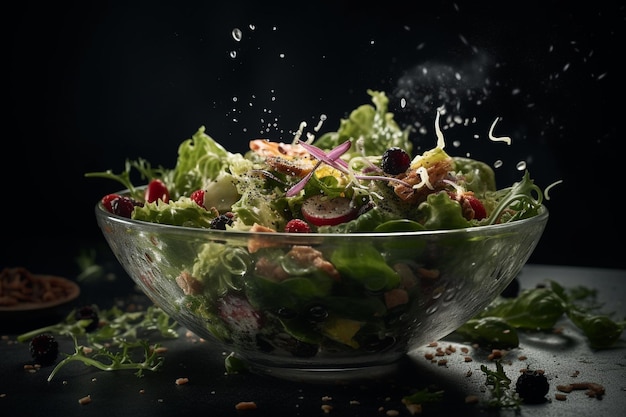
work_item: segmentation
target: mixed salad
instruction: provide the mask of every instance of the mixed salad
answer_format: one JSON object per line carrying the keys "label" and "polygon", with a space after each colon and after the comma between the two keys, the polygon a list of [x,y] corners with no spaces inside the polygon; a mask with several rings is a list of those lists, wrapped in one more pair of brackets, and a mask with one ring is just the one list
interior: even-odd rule
{"label": "mixed salad", "polygon": [[[107,195],[102,202],[109,211],[138,220],[190,227],[248,231],[260,228],[289,232],[298,231],[333,233],[462,228],[513,221],[536,215],[542,202],[542,193],[526,172],[518,184],[496,191],[495,175],[490,166],[481,161],[447,155],[439,125],[439,110],[435,123],[438,139],[436,147],[419,155],[411,156],[413,148],[408,129],[401,129],[388,109],[388,98],[384,92],[368,91],[374,105],[363,105],[353,110],[348,119],[342,119],[338,130],[326,133],[316,139],[312,134],[302,139],[304,124],[289,144],[260,139],[250,141],[250,151],[244,155],[230,152],[208,135],[203,127],[179,146],[177,163],[174,169],[154,168],[146,160],[126,161],[126,171],[116,175],[111,171],[85,174],[90,177],[105,177],[117,180],[130,190],[129,196]],[[133,168],[149,183],[145,189],[134,187],[130,179]],[[293,219],[300,226],[287,227]]]}
{"label": "mixed salad", "polygon": [[[527,172],[512,186],[497,190],[493,169],[482,161],[448,155],[439,125],[439,111],[436,117],[437,146],[415,156],[408,129],[401,129],[388,109],[388,98],[384,92],[368,91],[373,104],[359,105],[337,128],[318,137],[304,133],[304,123],[289,144],[260,139],[250,140],[250,150],[243,154],[229,152],[200,128],[193,136],[180,144],[175,168],[152,167],[146,160],[126,161],[126,170],[118,174],[108,171],[86,175],[117,180],[128,190],[103,196],[102,207],[112,213],[144,222],[236,232],[340,234],[379,233],[469,228],[516,221],[536,216],[541,210],[543,194]],[[418,268],[410,276],[431,273],[423,265],[398,263],[397,254],[390,255],[363,241],[330,250],[300,245],[284,247],[248,246],[247,250],[229,248],[225,240],[202,243],[186,262],[169,262],[187,267],[178,271],[175,280],[186,300],[178,304],[204,319],[205,326],[217,338],[230,343],[263,343],[266,350],[285,349],[295,356],[313,356],[322,351],[344,352],[381,350],[390,347],[388,342],[407,329],[397,318],[411,309],[420,296],[419,286],[408,283],[402,268]],[[134,187],[130,174],[140,174],[145,186]],[[168,259],[182,254],[166,253],[159,255]]]}

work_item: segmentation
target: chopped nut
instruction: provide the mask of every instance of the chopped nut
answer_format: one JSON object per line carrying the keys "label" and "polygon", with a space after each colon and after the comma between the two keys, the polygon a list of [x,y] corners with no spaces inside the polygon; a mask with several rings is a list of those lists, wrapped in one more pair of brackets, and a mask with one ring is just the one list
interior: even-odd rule
{"label": "chopped nut", "polygon": [[236,404],[235,407],[236,410],[248,410],[257,409],[257,406],[255,402],[251,401],[243,401]]}
{"label": "chopped nut", "polygon": [[469,395],[465,397],[465,403],[468,404],[475,404],[479,402],[479,397],[475,395]]}
{"label": "chopped nut", "polygon": [[84,405],[91,403],[92,400],[91,399],[90,395],[86,395],[88,396],[83,397],[78,400],[79,404]]}

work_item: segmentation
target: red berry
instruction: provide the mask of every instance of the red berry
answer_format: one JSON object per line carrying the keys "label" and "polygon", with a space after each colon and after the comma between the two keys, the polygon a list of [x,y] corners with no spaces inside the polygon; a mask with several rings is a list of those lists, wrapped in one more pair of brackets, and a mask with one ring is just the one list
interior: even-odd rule
{"label": "red berry", "polygon": [[192,200],[202,207],[207,208],[205,207],[204,206],[204,199],[205,191],[201,189],[200,189],[193,192],[190,197]]}
{"label": "red berry", "polygon": [[112,202],[114,200],[120,197],[120,195],[118,194],[108,194],[101,199],[101,202],[105,208],[108,212],[113,213]]}
{"label": "red berry", "polygon": [[169,202],[169,192],[166,185],[162,181],[158,179],[152,179],[149,183],[146,189],[145,194],[145,200],[151,203],[160,200],[166,203]]}
{"label": "red berry", "polygon": [[253,335],[261,329],[262,325],[262,315],[251,305],[247,299],[236,295],[227,294],[217,302],[217,311],[220,318],[232,329],[247,335]]}
{"label": "red berry", "polygon": [[471,213],[467,213],[466,217],[470,220],[473,219],[479,220],[483,219],[487,217],[487,213],[485,208],[482,202],[478,198],[474,196],[472,192],[466,192],[459,194],[452,192],[447,193],[450,197],[450,198],[457,201],[463,206],[469,204],[473,212],[473,216]]}
{"label": "red berry", "polygon": [[299,219],[293,219],[289,221],[288,221],[285,227],[285,232],[292,233],[310,233],[311,229],[309,225],[303,220]]}
{"label": "red berry", "polygon": [[486,209],[485,208],[483,204],[479,199],[474,196],[466,196],[471,206],[474,211],[474,219],[479,220],[480,220],[487,217]]}

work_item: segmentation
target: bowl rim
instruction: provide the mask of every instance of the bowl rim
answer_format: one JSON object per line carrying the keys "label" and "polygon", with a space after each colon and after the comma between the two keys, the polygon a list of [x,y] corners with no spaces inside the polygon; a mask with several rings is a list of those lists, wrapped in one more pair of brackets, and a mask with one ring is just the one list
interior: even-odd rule
{"label": "bowl rim", "polygon": [[[164,230],[181,233],[190,232],[197,232],[218,237],[230,236],[249,237],[262,237],[267,239],[269,236],[302,240],[315,240],[340,236],[351,237],[357,236],[361,238],[401,237],[410,236],[410,237],[467,234],[465,235],[480,234],[484,232],[506,231],[508,229],[514,229],[525,225],[546,222],[549,216],[549,210],[545,205],[541,204],[537,215],[527,218],[504,223],[486,225],[452,229],[442,229],[413,231],[334,233],[292,233],[280,231],[270,232],[256,232],[237,230],[230,230],[226,231],[213,229],[189,227],[158,223],[150,222],[123,217],[107,211],[100,200],[96,203],[95,208],[96,217],[106,218],[117,223],[157,230]],[[115,192],[120,195],[128,194],[129,189]]]}

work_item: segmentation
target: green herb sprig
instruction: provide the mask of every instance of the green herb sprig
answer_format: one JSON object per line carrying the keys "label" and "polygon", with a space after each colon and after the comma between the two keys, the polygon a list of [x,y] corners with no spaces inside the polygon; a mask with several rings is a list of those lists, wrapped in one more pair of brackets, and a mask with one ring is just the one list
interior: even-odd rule
{"label": "green herb sprig", "polygon": [[[156,371],[163,365],[164,358],[158,354],[158,348],[161,346],[157,344],[151,346],[147,340],[143,339],[132,342],[120,341],[117,346],[120,350],[119,352],[112,351],[103,346],[99,347],[95,352],[88,354],[85,351],[85,346],[80,345],[75,335],[71,335],[74,341],[75,353],[68,355],[56,365],[47,379],[49,383],[61,368],[71,362],[82,362],[86,365],[94,367],[104,371],[136,370],[135,375],[138,377],[142,377],[145,370]],[[143,359],[140,361],[133,360],[131,352],[140,347],[143,351]]]}
{"label": "green herb sprig", "polygon": [[495,371],[490,369],[485,365],[481,365],[481,371],[485,374],[486,378],[485,384],[490,390],[491,396],[487,402],[487,406],[491,408],[513,408],[517,410],[520,408],[521,400],[515,391],[511,386],[512,381],[506,374],[504,370],[501,361],[495,361],[496,367]]}
{"label": "green herb sprig", "polygon": [[[99,325],[97,329],[91,332],[86,331],[87,326],[91,323],[91,319],[76,320],[74,310],[62,321],[56,324],[36,329],[22,334],[17,337],[17,341],[23,343],[42,333],[50,333],[56,336],[69,337],[74,341],[74,353],[68,355],[57,364],[49,376],[48,381],[52,380],[59,370],[69,363],[78,361],[105,371],[130,370],[136,370],[135,375],[142,377],[145,370],[156,371],[162,366],[164,359],[158,352],[159,344],[151,345],[145,337],[150,333],[157,332],[161,337],[170,339],[178,337],[177,324],[161,308],[151,305],[145,311],[125,312],[116,307],[99,312]],[[136,359],[138,350],[141,352],[141,359]]]}

